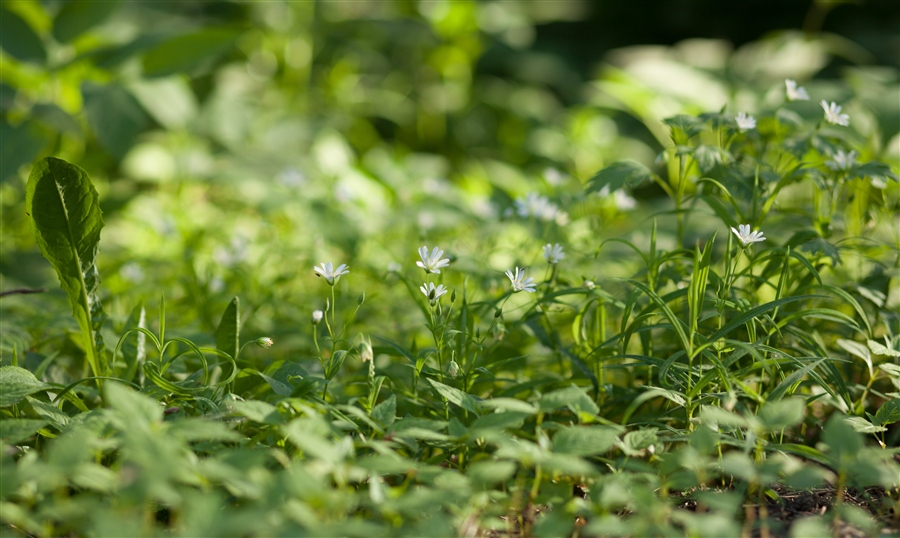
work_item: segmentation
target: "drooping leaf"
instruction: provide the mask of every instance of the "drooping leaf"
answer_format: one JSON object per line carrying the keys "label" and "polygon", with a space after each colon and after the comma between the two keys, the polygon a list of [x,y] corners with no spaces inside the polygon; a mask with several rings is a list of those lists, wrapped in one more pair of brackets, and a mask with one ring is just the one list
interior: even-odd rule
{"label": "drooping leaf", "polygon": [[33,167],[26,189],[26,212],[31,216],[41,253],[53,266],[68,297],[81,332],[87,359],[95,375],[104,375],[106,369],[101,329],[106,317],[98,296],[99,277],[96,262],[101,230],[104,224],[96,190],[86,172],[76,165],[48,156]]}
{"label": "drooping leaf", "polygon": [[610,194],[619,189],[625,187],[635,187],[646,181],[650,181],[653,177],[652,172],[644,166],[634,161],[618,161],[601,170],[588,181],[586,189],[586,193],[602,192],[604,194]]}
{"label": "drooping leaf", "polygon": [[239,352],[240,318],[240,306],[238,297],[234,297],[225,310],[216,331],[215,337],[217,349],[226,353],[236,360]]}
{"label": "drooping leaf", "polygon": [[164,76],[177,73],[189,73],[206,63],[213,62],[219,56],[230,49],[241,34],[239,30],[224,28],[206,28],[198,32],[174,37],[160,43],[152,48],[144,54],[143,61],[144,74],[149,77]]}
{"label": "drooping leaf", "polygon": [[460,390],[429,378],[425,378],[433,386],[436,391],[450,402],[478,415],[480,412],[477,400],[472,396]]}
{"label": "drooping leaf", "polygon": [[40,381],[28,370],[15,366],[4,366],[0,368],[0,407],[6,407],[15,404],[22,400],[27,396],[50,388],[44,383]]}
{"label": "drooping leaf", "polygon": [[118,6],[118,2],[114,0],[97,1],[93,0],[70,0],[65,2],[54,18],[52,32],[53,38],[62,43],[69,42],[106,19]]}

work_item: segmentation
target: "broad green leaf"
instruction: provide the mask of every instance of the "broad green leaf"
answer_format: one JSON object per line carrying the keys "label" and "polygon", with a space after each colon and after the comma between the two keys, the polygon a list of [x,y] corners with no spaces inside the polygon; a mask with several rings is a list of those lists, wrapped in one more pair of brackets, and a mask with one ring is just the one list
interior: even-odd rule
{"label": "broad green leaf", "polygon": [[42,63],[46,61],[46,51],[42,40],[29,24],[15,13],[6,9],[0,9],[0,47],[10,55],[18,60],[29,62]]}
{"label": "broad green leaf", "polygon": [[35,378],[31,372],[25,369],[15,366],[2,366],[0,369],[0,407],[6,407],[17,403],[30,395],[47,389],[49,386]]}
{"label": "broad green leaf", "polygon": [[589,456],[602,454],[614,446],[618,437],[617,429],[603,426],[586,426],[584,427],[565,427],[560,429],[553,438],[553,451],[580,456]]}
{"label": "broad green leaf", "polygon": [[532,414],[510,411],[507,412],[491,413],[480,417],[469,426],[471,430],[481,429],[492,430],[499,430],[509,428],[517,429],[522,427],[525,420]]}
{"label": "broad green leaf", "polygon": [[513,461],[480,461],[473,463],[468,467],[467,474],[474,482],[487,486],[506,481],[512,477],[516,469],[516,465]]}
{"label": "broad green leaf", "polygon": [[224,423],[220,421],[197,418],[190,418],[174,422],[170,427],[169,434],[177,437],[187,442],[208,441],[238,442],[242,440],[242,435],[232,430]]}
{"label": "broad green leaf", "polygon": [[601,170],[595,175],[589,179],[586,188],[586,194],[603,191],[604,194],[610,194],[619,189],[625,187],[635,187],[646,181],[653,180],[653,175],[651,171],[644,166],[634,161],[618,161]]}
{"label": "broad green leaf", "polygon": [[278,424],[284,422],[276,407],[266,402],[258,400],[237,400],[230,403],[236,413],[256,422],[263,424]]}
{"label": "broad green leaf", "polygon": [[718,431],[719,426],[724,426],[738,428],[746,428],[749,424],[748,420],[742,416],[717,406],[702,406],[700,413],[701,418],[703,423],[707,425],[715,431]]}
{"label": "broad green leaf", "polygon": [[196,118],[198,106],[196,98],[187,79],[182,76],[172,76],[170,77],[138,81],[130,85],[129,88],[146,111],[161,125],[171,130],[181,129],[190,124]]}
{"label": "broad green leaf", "polygon": [[118,6],[118,2],[114,0],[97,1],[93,0],[69,0],[63,4],[54,19],[52,32],[53,38],[62,43],[67,43],[91,28],[104,21]]}
{"label": "broad green leaf", "polygon": [[32,419],[18,419],[3,417],[0,421],[0,439],[9,444],[14,445],[29,438],[41,429],[47,425],[47,421]]}
{"label": "broad green leaf", "polygon": [[29,396],[27,399],[30,405],[39,416],[47,421],[51,425],[61,431],[70,423],[70,417],[64,413],[56,406],[36,399]]}
{"label": "broad green leaf", "polygon": [[84,109],[88,122],[101,145],[116,159],[122,159],[132,147],[137,137],[148,123],[147,115],[137,101],[127,89],[115,83],[100,86],[86,81],[81,87],[84,100]]}
{"label": "broad green leaf", "polygon": [[104,385],[105,401],[115,411],[120,423],[126,427],[148,427],[150,423],[161,420],[163,413],[163,408],[158,401],[146,395],[137,392],[123,384],[110,382]]}
{"label": "broad green leaf", "polygon": [[676,116],[665,118],[662,122],[670,127],[672,140],[677,144],[684,144],[692,137],[706,129],[704,122],[700,119],[696,117],[687,115],[676,115]]}
{"label": "broad green leaf", "polygon": [[396,414],[397,400],[395,395],[391,394],[387,399],[372,408],[371,417],[377,422],[386,428],[390,427],[394,423]]}
{"label": "broad green leaf", "polygon": [[839,472],[845,470],[847,464],[857,457],[864,444],[862,437],[847,419],[839,413],[834,413],[825,426],[822,436],[822,440],[827,446],[826,453],[834,469]]}
{"label": "broad green leaf", "polygon": [[206,28],[194,33],[177,36],[162,42],[154,46],[144,54],[143,61],[144,75],[148,77],[164,76],[179,73],[190,73],[196,69],[213,62],[222,54],[230,50],[241,34],[239,30],[224,28]]}
{"label": "broad green leaf", "polygon": [[478,415],[480,412],[478,401],[472,396],[460,390],[429,378],[427,380],[438,393],[452,403]]}
{"label": "broad green leaf", "polygon": [[571,384],[570,387],[554,391],[543,395],[538,402],[541,409],[549,411],[558,409],[564,407],[568,408],[577,415],[582,411],[590,414],[595,415],[599,412],[599,408],[595,402],[586,394],[584,389]]}
{"label": "broad green leaf", "polygon": [[875,416],[875,423],[881,426],[892,424],[896,422],[900,422],[900,398],[893,398],[885,402],[878,409]]}
{"label": "broad green leaf", "polygon": [[225,310],[218,325],[215,336],[216,344],[216,349],[224,352],[236,360],[239,354],[240,318],[240,306],[238,297],[234,297]]}
{"label": "broad green leaf", "polygon": [[802,399],[796,398],[787,398],[782,400],[766,402],[760,410],[757,416],[763,429],[768,432],[775,432],[787,427],[795,425],[803,420],[803,411],[805,407],[805,403]]}
{"label": "broad green leaf", "polygon": [[885,341],[886,345],[874,340],[868,340],[867,342],[869,349],[873,354],[878,355],[893,357],[900,357],[900,351],[896,350],[889,346],[888,338],[885,335]]}
{"label": "broad green leaf", "polygon": [[26,189],[26,212],[31,216],[41,253],[53,266],[68,297],[76,320],[80,328],[87,360],[94,375],[105,375],[106,367],[101,329],[106,317],[98,296],[99,277],[96,262],[101,230],[104,224],[96,190],[84,170],[63,160],[47,157],[34,165]]}

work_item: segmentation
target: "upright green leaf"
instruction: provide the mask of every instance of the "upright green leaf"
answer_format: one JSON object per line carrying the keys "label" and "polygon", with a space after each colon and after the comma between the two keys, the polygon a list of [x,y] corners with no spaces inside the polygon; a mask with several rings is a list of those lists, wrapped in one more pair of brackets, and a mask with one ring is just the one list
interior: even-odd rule
{"label": "upright green leaf", "polygon": [[240,315],[239,301],[238,297],[234,297],[225,310],[216,331],[216,348],[221,351],[225,352],[233,358],[237,359],[239,349]]}
{"label": "upright green leaf", "polygon": [[31,217],[41,252],[54,268],[73,308],[73,312],[81,331],[85,352],[94,375],[105,375],[106,368],[103,343],[100,331],[106,317],[98,297],[99,276],[96,263],[101,230],[104,224],[98,200],[99,196],[86,172],[79,167],[59,159],[47,157],[34,166],[26,188],[26,211]]}

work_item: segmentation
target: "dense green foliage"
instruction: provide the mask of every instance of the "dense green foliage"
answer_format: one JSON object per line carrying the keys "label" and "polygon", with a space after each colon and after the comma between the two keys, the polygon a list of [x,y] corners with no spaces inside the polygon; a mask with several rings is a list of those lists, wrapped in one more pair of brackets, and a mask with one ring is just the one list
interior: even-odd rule
{"label": "dense green foliage", "polygon": [[[2,234],[0,269],[0,534],[46,536],[441,536],[504,532],[535,536],[823,534],[848,522],[871,534],[900,515],[900,186],[900,77],[894,67],[870,66],[858,46],[834,36],[783,32],[738,48],[714,39],[613,51],[588,82],[580,83],[562,58],[529,47],[537,25],[582,17],[580,2],[293,2],[156,4],[74,1],[63,3],[11,2],[3,5]],[[765,503],[785,487],[801,490],[827,485],[838,500],[826,514],[785,525],[766,516]],[[870,513],[841,501],[849,488],[871,493]],[[510,77],[489,74],[486,62],[507,57]],[[815,78],[842,57],[841,78]]]}

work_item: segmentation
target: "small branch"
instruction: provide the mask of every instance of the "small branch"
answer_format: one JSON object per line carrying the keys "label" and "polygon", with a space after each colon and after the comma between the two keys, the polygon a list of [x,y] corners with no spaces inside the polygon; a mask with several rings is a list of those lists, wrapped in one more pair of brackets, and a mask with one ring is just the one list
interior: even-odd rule
{"label": "small branch", "polygon": [[41,293],[47,292],[47,288],[30,289],[32,288],[18,288],[1,292],[0,293],[0,298],[10,295],[22,294],[23,295]]}

